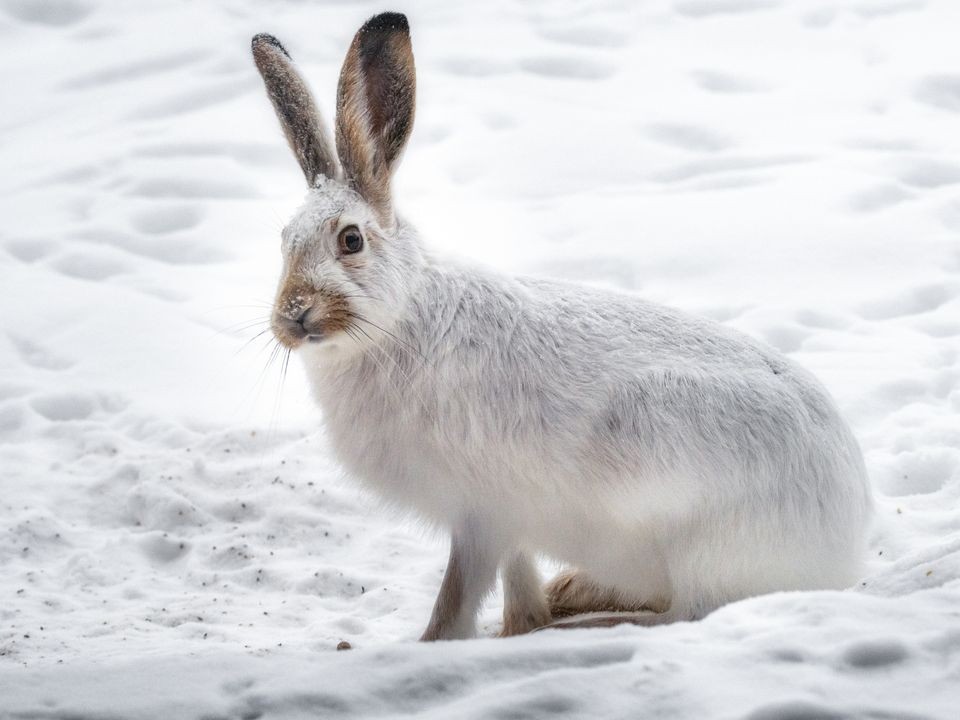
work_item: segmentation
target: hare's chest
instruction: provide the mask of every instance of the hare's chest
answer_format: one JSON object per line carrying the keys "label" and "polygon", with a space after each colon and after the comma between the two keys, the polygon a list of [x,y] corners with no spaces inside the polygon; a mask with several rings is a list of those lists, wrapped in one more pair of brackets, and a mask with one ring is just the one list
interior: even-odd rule
{"label": "hare's chest", "polygon": [[421,509],[430,504],[429,498],[450,475],[446,456],[439,451],[435,439],[436,428],[431,425],[419,394],[409,386],[383,385],[381,379],[368,377],[366,382],[351,383],[348,387],[342,386],[335,396],[321,400],[321,408],[331,448],[337,460],[352,478],[358,480],[389,500]]}

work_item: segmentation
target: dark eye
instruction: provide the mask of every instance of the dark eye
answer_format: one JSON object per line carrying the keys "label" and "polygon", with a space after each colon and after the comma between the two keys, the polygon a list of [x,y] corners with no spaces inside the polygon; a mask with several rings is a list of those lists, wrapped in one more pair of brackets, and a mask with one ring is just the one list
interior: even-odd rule
{"label": "dark eye", "polygon": [[363,247],[363,238],[359,230],[356,226],[348,226],[341,231],[339,235],[339,244],[341,251],[345,254],[353,254],[359,252]]}

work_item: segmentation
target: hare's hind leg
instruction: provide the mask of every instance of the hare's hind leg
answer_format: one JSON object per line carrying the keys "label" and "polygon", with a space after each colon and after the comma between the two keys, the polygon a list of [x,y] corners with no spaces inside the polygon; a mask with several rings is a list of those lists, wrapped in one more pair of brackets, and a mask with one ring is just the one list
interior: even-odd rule
{"label": "hare's hind leg", "polygon": [[544,589],[552,618],[561,618],[591,612],[616,612],[637,611],[642,609],[642,603],[625,601],[616,591],[601,586],[584,572],[575,568],[562,572],[552,579]]}
{"label": "hare's hind leg", "polygon": [[540,584],[540,578],[532,559],[522,551],[517,551],[501,568],[504,592],[503,628],[500,634],[504,637],[526,633],[550,623],[552,619],[549,607]]}
{"label": "hare's hind leg", "polygon": [[647,610],[657,613],[663,613],[669,604],[657,599],[640,599],[615,588],[603,586],[581,570],[574,569],[562,572],[550,581],[545,588],[550,614],[554,619],[587,613],[635,613]]}
{"label": "hare's hind leg", "polygon": [[673,603],[673,584],[664,555],[656,538],[648,531],[641,529],[626,530],[613,524],[589,529],[596,552],[583,555],[577,563],[581,567],[563,572],[548,583],[545,589],[552,616],[558,618],[587,613],[610,612],[636,612],[648,610],[658,614],[666,611]]}

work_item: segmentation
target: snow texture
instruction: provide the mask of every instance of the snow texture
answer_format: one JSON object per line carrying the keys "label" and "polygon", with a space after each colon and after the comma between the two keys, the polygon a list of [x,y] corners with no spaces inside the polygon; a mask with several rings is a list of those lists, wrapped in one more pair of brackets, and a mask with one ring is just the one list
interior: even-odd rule
{"label": "snow texture", "polygon": [[951,0],[686,0],[400,4],[410,20],[418,70],[418,120],[395,186],[397,205],[430,245],[497,268],[618,288],[722,321],[784,351],[823,379],[860,441],[879,502],[866,575],[848,591],[774,594],[728,605],[701,621],[660,627],[545,632],[496,640],[502,599],[492,595],[481,616],[481,640],[418,645],[447,558],[443,542],[358,493],[332,460],[298,366],[291,364],[284,383],[261,335],[280,265],[280,228],[303,197],[302,175],[288,152],[248,52],[257,31],[279,36],[304,71],[329,122],[339,64],[356,28],[382,5],[267,2],[156,4],[85,0],[0,0],[3,155],[0,173],[0,718],[597,717],[802,719],[853,718],[956,718],[960,702],[960,111],[959,5]]}

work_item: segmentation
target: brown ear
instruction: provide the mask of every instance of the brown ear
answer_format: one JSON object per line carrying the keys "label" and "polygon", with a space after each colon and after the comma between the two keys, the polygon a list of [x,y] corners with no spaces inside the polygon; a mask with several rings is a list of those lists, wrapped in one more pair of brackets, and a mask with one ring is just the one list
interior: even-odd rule
{"label": "brown ear", "polygon": [[346,179],[376,210],[385,224],[392,225],[394,217],[390,202],[390,180],[412,129],[415,106],[415,69],[407,19],[400,13],[383,13],[368,20],[356,34],[345,59],[339,81],[337,99],[336,144]]}
{"label": "brown ear", "polygon": [[252,40],[251,46],[255,63],[264,81],[268,95],[272,103],[289,144],[305,176],[308,186],[312,187],[319,176],[334,178],[339,172],[337,160],[315,103],[305,82],[295,68],[287,51],[275,37],[267,34],[258,34]]}

